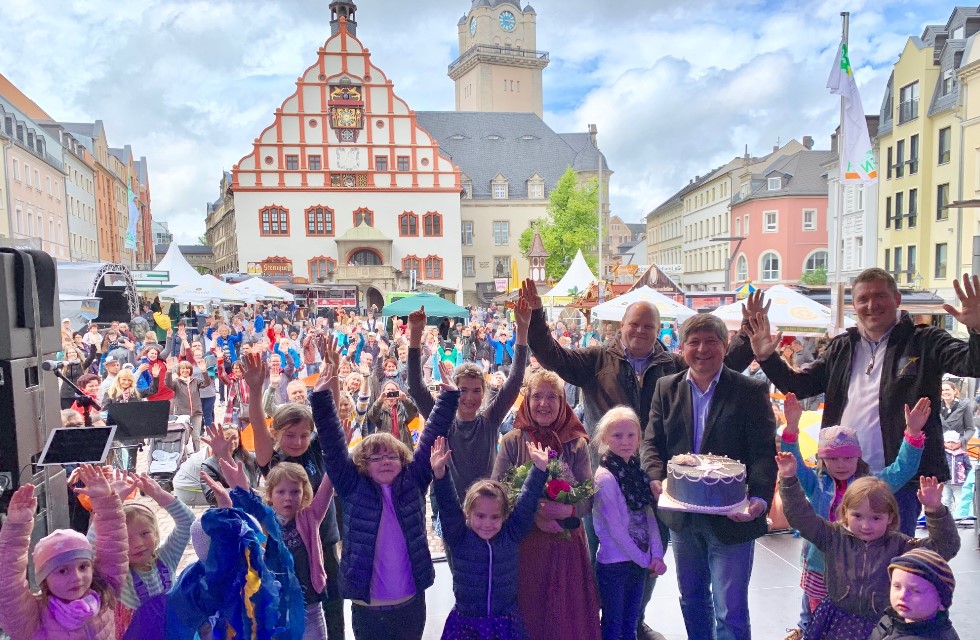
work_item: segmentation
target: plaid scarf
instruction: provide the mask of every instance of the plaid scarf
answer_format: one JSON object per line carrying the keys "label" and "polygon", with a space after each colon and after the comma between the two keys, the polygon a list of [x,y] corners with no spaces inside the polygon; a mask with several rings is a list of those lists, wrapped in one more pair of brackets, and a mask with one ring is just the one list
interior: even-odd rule
{"label": "plaid scarf", "polygon": [[627,506],[630,511],[640,511],[653,504],[653,498],[647,477],[640,465],[639,457],[634,454],[627,462],[617,455],[607,452],[600,457],[600,465],[608,469],[616,479],[625,498]]}

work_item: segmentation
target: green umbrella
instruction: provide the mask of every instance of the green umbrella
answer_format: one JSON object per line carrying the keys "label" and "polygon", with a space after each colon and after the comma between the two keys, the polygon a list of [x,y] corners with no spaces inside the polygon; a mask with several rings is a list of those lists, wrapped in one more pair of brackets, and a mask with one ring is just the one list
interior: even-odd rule
{"label": "green umbrella", "polygon": [[403,298],[384,306],[380,314],[384,316],[406,316],[424,306],[427,317],[469,318],[469,312],[465,308],[434,295],[425,293],[421,293],[416,295]]}

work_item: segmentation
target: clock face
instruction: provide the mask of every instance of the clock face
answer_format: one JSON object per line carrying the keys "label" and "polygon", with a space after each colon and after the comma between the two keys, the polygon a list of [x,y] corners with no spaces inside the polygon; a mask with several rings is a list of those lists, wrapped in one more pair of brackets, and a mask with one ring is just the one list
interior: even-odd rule
{"label": "clock face", "polygon": [[506,31],[513,31],[516,26],[516,19],[513,13],[509,11],[503,11],[499,17],[499,23],[501,28]]}
{"label": "clock face", "polygon": [[338,110],[337,117],[338,125],[342,127],[349,127],[356,126],[357,120],[357,115],[355,109],[343,108]]}
{"label": "clock face", "polygon": [[469,23],[469,29],[471,36],[475,36],[475,35],[477,31],[477,22],[475,17],[472,17]]}

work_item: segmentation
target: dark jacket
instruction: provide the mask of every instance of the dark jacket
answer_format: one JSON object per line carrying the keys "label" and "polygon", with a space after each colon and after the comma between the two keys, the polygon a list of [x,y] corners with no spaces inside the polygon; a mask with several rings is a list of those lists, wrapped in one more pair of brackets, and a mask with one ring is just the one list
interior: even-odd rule
{"label": "dark jacket", "polygon": [[[723,366],[710,406],[701,441],[701,452],[723,455],[741,461],[746,467],[747,496],[760,498],[771,505],[777,474],[775,459],[775,442],[776,420],[771,406],[767,385]],[[666,463],[675,455],[693,453],[693,416],[692,393],[684,372],[659,379],[651,402],[650,417],[641,450],[642,465],[650,479],[663,480],[666,475]],[[726,517],[690,514],[678,511],[659,510],[657,516],[673,531],[683,531],[690,523],[692,518],[706,518],[719,541],[724,544],[741,543],[763,535],[768,531],[765,514],[749,522],[734,522]]]}
{"label": "dark jacket", "polygon": [[[931,399],[931,413],[925,425],[926,442],[919,470],[920,475],[933,476],[943,482],[950,477],[945,461],[940,413],[940,386],[944,372],[966,377],[980,377],[980,334],[971,333],[968,342],[956,339],[943,329],[930,326],[915,326],[909,314],[903,311],[887,340],[880,385],[879,406],[885,465],[891,464],[897,456],[906,426],[904,411],[905,405],[914,406],[921,396]],[[821,428],[839,425],[848,397],[853,351],[861,337],[857,329],[853,328],[832,340],[823,356],[801,371],[793,371],[776,355],[760,363],[771,382],[781,391],[794,393],[802,399],[826,392]],[[917,487],[917,480],[913,479],[910,484]]]}
{"label": "dark jacket", "polygon": [[959,636],[954,630],[947,611],[939,611],[935,619],[931,620],[908,623],[891,608],[889,607],[868,640],[959,640]]}
{"label": "dark jacket", "polygon": [[[655,343],[652,359],[639,382],[624,354],[622,344],[617,340],[611,346],[598,346],[572,350],[563,348],[550,334],[542,310],[534,310],[528,332],[529,347],[541,366],[555,372],[565,381],[581,388],[585,412],[584,425],[591,436],[603,415],[615,406],[624,405],[634,408],[644,427],[650,408],[650,403],[657,381],[662,377],[686,370],[687,366],[681,355],[669,353],[659,341]],[[744,370],[753,359],[751,346],[740,332],[730,343],[725,364],[738,371]]]}
{"label": "dark jacket", "polygon": [[892,559],[914,548],[920,547],[933,550],[947,560],[953,559],[960,547],[960,538],[952,517],[945,506],[941,517],[926,516],[929,538],[911,538],[896,530],[887,532],[880,538],[866,543],[859,539],[840,523],[831,523],[815,514],[796,476],[789,478],[780,478],[780,491],[784,512],[790,525],[825,554],[825,580],[828,596],[836,606],[858,616],[882,616],[889,604],[890,581],[887,568]]}
{"label": "dark jacket", "polygon": [[[339,421],[331,392],[327,390],[311,394],[311,405],[327,472],[344,504],[344,542],[340,567],[341,579],[340,589],[344,598],[370,603],[370,588],[377,536],[382,514],[382,498],[380,489],[369,477],[361,475],[350,456],[342,427]],[[420,593],[433,584],[435,575],[428,546],[424,517],[426,493],[432,477],[429,455],[436,437],[446,435],[459,402],[459,391],[441,394],[421,436],[412,460],[392,482],[392,497],[406,542],[416,591]]]}
{"label": "dark jacket", "polygon": [[488,541],[482,539],[466,525],[466,518],[459,504],[451,474],[447,473],[441,480],[436,480],[434,484],[444,540],[451,550],[452,558],[453,590],[456,601],[456,609],[465,616],[483,617],[516,614],[517,604],[519,556],[518,549],[521,542],[530,532],[547,474],[533,466],[511,513],[496,536]]}
{"label": "dark jacket", "polygon": [[960,443],[964,450],[975,432],[974,415],[974,407],[972,401],[960,398],[956,398],[947,410],[945,403],[941,403],[940,416],[943,431],[955,431],[960,434]]}

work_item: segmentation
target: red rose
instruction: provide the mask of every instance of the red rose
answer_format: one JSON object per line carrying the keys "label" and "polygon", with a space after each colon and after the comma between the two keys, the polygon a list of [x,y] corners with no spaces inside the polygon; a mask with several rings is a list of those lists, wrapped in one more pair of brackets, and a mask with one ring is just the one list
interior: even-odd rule
{"label": "red rose", "polygon": [[556,500],[558,496],[562,491],[567,492],[571,492],[571,486],[567,481],[559,479],[551,479],[546,485],[546,491],[548,495],[552,500]]}

